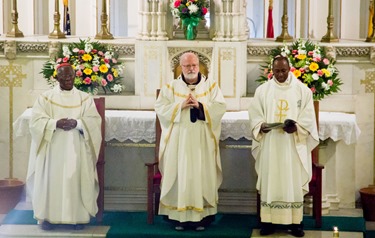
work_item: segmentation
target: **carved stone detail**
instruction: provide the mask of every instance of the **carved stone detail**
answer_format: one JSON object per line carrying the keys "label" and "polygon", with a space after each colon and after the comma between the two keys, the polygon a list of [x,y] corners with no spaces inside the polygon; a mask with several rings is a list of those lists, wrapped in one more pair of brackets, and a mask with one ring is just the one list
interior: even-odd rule
{"label": "carved stone detail", "polygon": [[375,64],[375,47],[374,46],[370,48],[370,60],[372,64]]}
{"label": "carved stone detail", "polygon": [[370,54],[370,47],[336,47],[336,54],[337,56],[346,57],[368,57]]}
{"label": "carved stone detail", "polygon": [[17,48],[17,44],[16,41],[12,40],[10,41],[5,41],[4,49],[4,53],[5,57],[9,60],[14,60],[16,57]]}
{"label": "carved stone detail", "polygon": [[121,45],[117,44],[115,45],[111,45],[112,49],[116,52],[121,55],[132,56],[130,57],[135,57],[135,45]]}
{"label": "carved stone detail", "polygon": [[275,48],[276,47],[270,47],[254,46],[247,46],[247,50],[248,56],[266,56],[270,55],[271,50]]}
{"label": "carved stone detail", "polygon": [[4,51],[4,41],[0,42],[0,52],[3,51]]}
{"label": "carved stone detail", "polygon": [[51,41],[48,43],[49,47],[49,55],[50,59],[54,59],[58,57],[58,53],[61,46],[61,43],[56,41]]}
{"label": "carved stone detail", "polygon": [[24,53],[47,53],[49,49],[48,42],[19,42],[17,45],[17,50]]}
{"label": "carved stone detail", "polygon": [[200,62],[204,63],[207,67],[208,71],[210,68],[213,48],[206,47],[204,48],[195,48],[193,51],[191,48],[185,47],[171,47],[173,48],[168,48],[168,52],[171,57],[170,62],[172,72],[179,63],[180,57],[183,53],[187,51],[192,52],[197,54]]}

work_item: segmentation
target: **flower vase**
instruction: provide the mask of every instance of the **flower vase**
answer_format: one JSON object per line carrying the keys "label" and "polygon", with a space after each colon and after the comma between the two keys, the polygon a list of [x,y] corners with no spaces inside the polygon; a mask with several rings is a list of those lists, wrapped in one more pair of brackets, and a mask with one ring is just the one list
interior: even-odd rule
{"label": "flower vase", "polygon": [[195,40],[197,36],[198,32],[197,27],[201,19],[192,17],[190,18],[188,18],[182,19],[182,26],[184,34],[186,40]]}

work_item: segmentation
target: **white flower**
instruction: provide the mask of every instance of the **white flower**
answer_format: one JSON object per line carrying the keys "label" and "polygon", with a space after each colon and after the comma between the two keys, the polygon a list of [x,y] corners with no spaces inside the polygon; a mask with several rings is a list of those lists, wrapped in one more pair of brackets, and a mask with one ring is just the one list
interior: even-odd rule
{"label": "white flower", "polygon": [[68,56],[72,55],[72,53],[67,45],[65,45],[61,48],[63,49],[63,55],[66,57],[70,57]]}
{"label": "white flower", "polygon": [[306,50],[304,49],[299,49],[298,52],[299,55],[306,55]]}
{"label": "white flower", "polygon": [[124,71],[125,66],[124,63],[121,63],[121,64],[117,66],[117,68],[119,75],[122,75]]}
{"label": "white flower", "polygon": [[179,10],[175,8],[174,7],[171,11],[172,15],[175,17],[179,17]]}
{"label": "white flower", "polygon": [[190,4],[188,7],[188,8],[191,14],[192,13],[196,13],[199,9],[199,7],[198,6],[194,4]]}
{"label": "white flower", "polygon": [[112,91],[116,93],[121,92],[123,88],[122,85],[116,84],[111,88]]}
{"label": "white flower", "polygon": [[318,80],[319,79],[319,75],[317,73],[313,73],[315,74],[312,74],[312,78],[315,80]]}
{"label": "white flower", "polygon": [[326,89],[324,90],[329,90],[330,88],[331,87],[327,84],[323,82],[321,85],[322,85],[322,88]]}
{"label": "white flower", "polygon": [[108,51],[106,53],[105,51],[104,57],[107,59],[112,59],[112,53]]}
{"label": "white flower", "polygon": [[93,48],[92,44],[88,43],[85,44],[85,49],[84,49],[86,53],[87,53],[91,52]]}

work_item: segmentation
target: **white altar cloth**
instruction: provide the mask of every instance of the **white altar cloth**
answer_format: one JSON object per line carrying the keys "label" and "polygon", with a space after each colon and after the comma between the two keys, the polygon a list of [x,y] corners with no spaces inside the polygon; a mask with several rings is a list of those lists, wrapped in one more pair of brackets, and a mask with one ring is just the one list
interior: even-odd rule
{"label": "white altar cloth", "polygon": [[[106,110],[105,115],[106,121],[105,140],[109,141],[114,139],[121,142],[128,140],[137,143],[143,140],[151,143],[155,143],[155,119],[156,115],[154,111],[117,110]],[[322,141],[330,138],[334,141],[342,140],[347,144],[351,144],[356,143],[360,134],[360,130],[356,122],[356,118],[355,114],[342,113],[336,112],[319,112],[319,136]],[[237,140],[241,138],[245,138],[251,141],[251,135],[249,127],[249,119],[247,111],[237,111],[235,112],[226,112],[222,119],[222,130],[220,139],[223,140],[230,138]],[[29,133],[29,122],[32,109],[28,108],[16,120],[13,124],[15,138],[28,135]]]}

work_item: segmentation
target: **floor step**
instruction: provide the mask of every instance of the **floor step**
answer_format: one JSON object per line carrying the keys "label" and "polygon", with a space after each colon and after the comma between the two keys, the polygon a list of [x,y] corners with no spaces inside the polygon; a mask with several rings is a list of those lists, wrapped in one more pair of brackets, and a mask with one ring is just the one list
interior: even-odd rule
{"label": "floor step", "polygon": [[105,237],[110,227],[108,226],[87,226],[82,230],[74,230],[61,228],[57,228],[53,230],[49,231],[45,231],[41,229],[38,225],[9,225],[5,224],[0,226],[0,238],[6,238],[10,237],[12,238],[39,237],[37,238],[46,237],[60,238],[75,237],[73,238],[88,237],[101,238]]}

